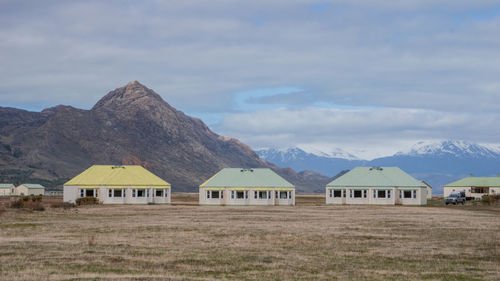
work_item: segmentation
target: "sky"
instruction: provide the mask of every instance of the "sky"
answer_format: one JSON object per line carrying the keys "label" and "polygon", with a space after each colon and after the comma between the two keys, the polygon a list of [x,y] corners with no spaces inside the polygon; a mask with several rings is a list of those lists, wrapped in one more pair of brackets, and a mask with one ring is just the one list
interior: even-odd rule
{"label": "sky", "polygon": [[0,105],[36,111],[59,104],[88,109],[109,91],[136,80],[157,92],[171,105],[206,122],[216,133],[237,138],[255,148],[309,147],[325,151],[341,148],[366,159],[393,154],[419,141],[453,139],[492,144],[500,144],[500,1],[484,0],[408,0],[404,1],[364,0],[305,1],[301,0],[207,1],[0,1]]}

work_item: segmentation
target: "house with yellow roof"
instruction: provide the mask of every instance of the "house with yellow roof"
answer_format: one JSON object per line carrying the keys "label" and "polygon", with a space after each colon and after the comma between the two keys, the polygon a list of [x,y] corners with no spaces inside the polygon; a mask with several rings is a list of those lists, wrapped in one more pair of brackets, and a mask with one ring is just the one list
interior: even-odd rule
{"label": "house with yellow roof", "polygon": [[252,169],[236,168],[225,168],[200,185],[199,190],[199,201],[200,205],[289,205],[295,205],[295,187],[270,169],[266,168],[256,168]]}
{"label": "house with yellow roof", "polygon": [[170,189],[171,185],[141,166],[133,165],[123,165],[119,166],[107,165],[94,165],[64,184],[63,195],[64,202],[74,203],[78,198],[91,197],[96,197],[101,204],[146,204],[150,203],[161,204],[169,204],[171,195]]}

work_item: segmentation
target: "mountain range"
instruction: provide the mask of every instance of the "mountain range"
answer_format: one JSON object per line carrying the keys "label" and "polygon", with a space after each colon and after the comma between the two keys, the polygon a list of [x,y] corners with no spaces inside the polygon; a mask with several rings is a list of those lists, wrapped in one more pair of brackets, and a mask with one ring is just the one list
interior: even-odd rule
{"label": "mountain range", "polygon": [[309,192],[321,190],[331,179],[316,172],[304,171],[297,173],[291,168],[280,168],[269,162],[263,160],[248,146],[234,138],[217,135],[213,132],[199,119],[191,117],[172,107],[155,92],[134,80],[125,86],[108,93],[89,110],[60,105],[46,109],[40,112],[33,112],[12,108],[0,107],[0,181],[5,182],[35,182],[51,186],[60,186],[67,180],[75,176],[93,164],[137,164],[145,167],[172,184],[173,191],[197,191],[197,186],[224,167],[261,168],[271,168],[296,186],[298,192]]}
{"label": "mountain range", "polygon": [[309,153],[299,148],[295,147],[284,150],[272,149],[262,149],[256,151],[262,158],[281,167],[290,167],[298,171],[305,169],[312,170],[328,176],[333,176],[344,170],[352,169],[357,166],[398,166],[418,179],[424,180],[432,186],[434,194],[441,194],[445,184],[472,174],[478,176],[497,176],[500,171],[500,148],[496,146],[488,146],[470,142],[453,140],[446,140],[434,142],[419,142],[407,150],[398,152],[391,156],[383,157],[370,160],[360,160],[347,152],[343,154],[351,156],[343,158],[333,156],[329,153],[321,152]]}

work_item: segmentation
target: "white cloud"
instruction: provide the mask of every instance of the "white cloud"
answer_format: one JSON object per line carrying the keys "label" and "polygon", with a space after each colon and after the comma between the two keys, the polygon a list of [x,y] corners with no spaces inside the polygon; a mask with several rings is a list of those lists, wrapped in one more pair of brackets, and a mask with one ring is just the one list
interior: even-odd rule
{"label": "white cloud", "polygon": [[464,140],[490,142],[498,142],[498,132],[490,129],[500,124],[500,113],[495,115],[471,113],[441,112],[432,110],[385,108],[346,110],[310,107],[296,110],[280,109],[227,115],[215,128],[227,135],[237,136],[247,143],[255,147],[286,147],[299,146],[304,144],[328,151],[340,147],[361,158],[371,158],[390,155],[402,149],[419,140],[459,139]]}
{"label": "white cloud", "polygon": [[[248,141],[255,145],[310,142],[350,144],[360,138],[358,131],[380,146],[384,138],[391,140],[391,147],[409,140],[467,136],[478,141],[498,143],[498,138],[486,124],[493,126],[498,119],[500,93],[498,81],[500,74],[500,6],[493,0],[468,1],[464,0],[354,1],[259,0],[246,2],[225,0],[221,1],[43,1],[3,1],[0,16],[0,104],[41,109],[48,104],[67,104],[88,109],[106,92],[136,79],[159,93],[171,104],[186,112],[232,114],[238,93],[261,88],[297,88],[304,92],[259,99],[254,113],[228,115],[217,129]],[[377,107],[382,109],[352,111],[318,108],[304,108],[297,110],[301,102],[313,105],[352,107]],[[241,121],[254,134],[249,136],[236,128]],[[284,106],[289,97],[289,108],[261,111],[270,105]],[[300,135],[298,131],[307,132],[306,136]]]}

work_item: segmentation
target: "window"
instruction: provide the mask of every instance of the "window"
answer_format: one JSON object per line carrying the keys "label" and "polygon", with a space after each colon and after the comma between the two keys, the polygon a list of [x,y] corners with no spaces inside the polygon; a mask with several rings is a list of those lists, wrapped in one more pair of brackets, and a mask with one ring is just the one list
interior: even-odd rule
{"label": "window", "polygon": [[333,192],[333,197],[337,198],[341,198],[343,194],[343,190],[332,190]]}
{"label": "window", "polygon": [[147,189],[132,189],[132,197],[149,197],[149,190]]}
{"label": "window", "polygon": [[333,196],[333,189],[329,189],[329,197],[332,198]]}
{"label": "window", "polygon": [[231,198],[234,199],[247,199],[248,197],[248,191],[233,191],[235,190],[231,191]]}
{"label": "window", "polygon": [[412,198],[415,199],[417,198],[417,191],[416,190],[412,190]]}
{"label": "window", "polygon": [[362,190],[354,190],[354,194],[353,197],[356,198],[362,198],[363,192],[362,194]]}
{"label": "window", "polygon": [[80,189],[80,197],[97,197],[97,189]]}
{"label": "window", "polygon": [[[389,190],[376,190],[376,198],[389,198],[387,197],[388,191]],[[374,191],[375,193],[375,190]]]}
{"label": "window", "polygon": [[95,192],[96,194],[95,190],[96,191],[95,189],[86,189],[85,192],[85,197],[96,197],[95,194],[96,196]]}
{"label": "window", "polygon": [[257,199],[269,199],[270,197],[269,191],[254,191],[254,198]]}
{"label": "window", "polygon": [[125,190],[119,189],[109,189],[108,192],[108,197],[125,197]]}
{"label": "window", "polygon": [[354,190],[350,189],[350,198],[366,198],[367,196],[367,190]]}
{"label": "window", "polygon": [[387,190],[387,198],[391,198],[391,190]]}
{"label": "window", "polygon": [[407,190],[403,191],[403,198],[412,198],[412,191],[410,190]]}
{"label": "window", "polygon": [[212,191],[208,190],[207,193],[207,198],[210,199],[222,199],[223,197],[223,191]]}
{"label": "window", "polygon": [[166,189],[155,189],[154,192],[154,196],[157,197],[166,197],[166,194],[168,194]]}
{"label": "window", "polygon": [[292,192],[288,191],[280,191],[279,194],[279,199],[289,199],[291,198],[290,193]]}
{"label": "window", "polygon": [[168,197],[168,189],[155,189],[154,192],[154,196],[157,197]]}

